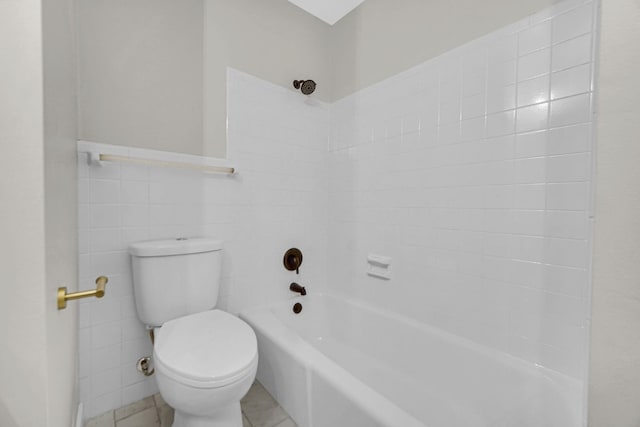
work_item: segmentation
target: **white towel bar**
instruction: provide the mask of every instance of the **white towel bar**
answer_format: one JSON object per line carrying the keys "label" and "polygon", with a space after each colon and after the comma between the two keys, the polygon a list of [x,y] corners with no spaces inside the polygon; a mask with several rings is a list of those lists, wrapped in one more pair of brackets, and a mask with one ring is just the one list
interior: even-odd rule
{"label": "white towel bar", "polygon": [[231,174],[237,173],[234,167],[215,166],[184,162],[168,161],[153,159],[107,154],[94,153],[92,152],[89,160],[91,164],[99,164],[102,162],[114,162],[165,167],[182,169],[197,170],[205,172],[211,172]]}

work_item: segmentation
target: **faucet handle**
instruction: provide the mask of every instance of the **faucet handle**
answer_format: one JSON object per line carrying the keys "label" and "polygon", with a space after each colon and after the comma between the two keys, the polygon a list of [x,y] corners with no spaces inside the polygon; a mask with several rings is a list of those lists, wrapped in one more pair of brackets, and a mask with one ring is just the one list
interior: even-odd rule
{"label": "faucet handle", "polygon": [[291,271],[295,270],[297,275],[299,272],[299,268],[302,263],[303,258],[302,253],[299,249],[295,248],[290,248],[292,249],[287,250],[284,256],[283,261],[284,265],[287,270]]}

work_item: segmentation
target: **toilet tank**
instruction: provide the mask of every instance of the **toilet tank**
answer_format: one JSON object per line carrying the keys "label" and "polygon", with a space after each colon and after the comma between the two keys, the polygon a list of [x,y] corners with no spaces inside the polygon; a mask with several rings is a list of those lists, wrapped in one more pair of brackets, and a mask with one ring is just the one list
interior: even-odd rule
{"label": "toilet tank", "polygon": [[160,326],[167,321],[183,316],[200,312],[214,308],[217,302],[221,276],[222,241],[205,238],[182,238],[170,240],[147,241],[132,244],[129,248],[132,264],[134,295],[138,317],[146,326]]}

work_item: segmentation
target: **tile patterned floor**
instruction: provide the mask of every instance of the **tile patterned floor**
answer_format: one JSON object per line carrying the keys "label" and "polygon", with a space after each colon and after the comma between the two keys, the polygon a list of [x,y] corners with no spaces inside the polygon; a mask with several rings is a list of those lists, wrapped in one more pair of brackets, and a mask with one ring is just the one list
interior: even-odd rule
{"label": "tile patterned floor", "polygon": [[[116,410],[108,412],[90,420],[86,423],[85,427],[170,427],[173,421],[173,409],[166,404],[160,395],[155,395]],[[241,402],[243,417],[243,427],[297,427],[293,421],[257,380]]]}

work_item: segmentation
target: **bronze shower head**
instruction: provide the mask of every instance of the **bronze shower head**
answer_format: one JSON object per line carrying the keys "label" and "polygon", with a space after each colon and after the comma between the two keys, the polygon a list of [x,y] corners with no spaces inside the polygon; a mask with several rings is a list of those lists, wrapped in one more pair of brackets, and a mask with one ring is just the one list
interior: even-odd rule
{"label": "bronze shower head", "polygon": [[295,89],[300,89],[303,94],[306,95],[310,95],[315,91],[316,87],[316,83],[312,80],[294,80],[293,85]]}

